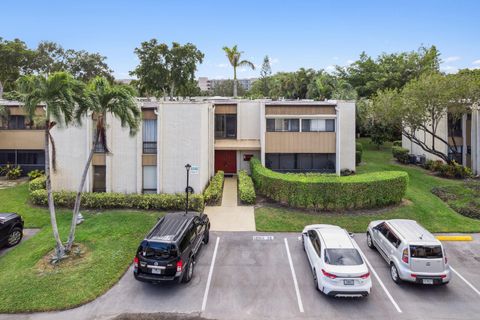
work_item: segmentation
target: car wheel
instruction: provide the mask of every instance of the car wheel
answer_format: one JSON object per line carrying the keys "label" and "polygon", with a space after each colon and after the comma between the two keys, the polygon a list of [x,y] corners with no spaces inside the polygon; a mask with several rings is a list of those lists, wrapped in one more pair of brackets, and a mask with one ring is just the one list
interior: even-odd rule
{"label": "car wheel", "polygon": [[7,246],[10,247],[17,245],[22,240],[23,234],[22,229],[17,227],[13,229],[9,235],[8,239],[7,240]]}
{"label": "car wheel", "polygon": [[373,240],[369,232],[368,231],[366,235],[367,237],[367,246],[371,249],[375,249],[375,244],[374,246]]}
{"label": "car wheel", "polygon": [[394,263],[391,263],[390,268],[390,274],[392,279],[396,284],[400,284],[401,282],[401,280],[398,273],[398,270]]}
{"label": "car wheel", "polygon": [[185,274],[182,280],[183,283],[189,283],[193,276],[194,266],[194,260],[195,259],[191,258],[188,264],[187,268],[185,272]]}
{"label": "car wheel", "polygon": [[209,229],[207,229],[204,235],[203,242],[204,244],[208,244],[209,240]]}

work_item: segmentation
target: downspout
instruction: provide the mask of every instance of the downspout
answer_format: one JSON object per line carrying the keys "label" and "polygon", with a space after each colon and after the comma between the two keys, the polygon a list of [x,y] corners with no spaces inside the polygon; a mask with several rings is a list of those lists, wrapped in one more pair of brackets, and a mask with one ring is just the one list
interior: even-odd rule
{"label": "downspout", "polygon": [[[91,146],[92,148],[92,122],[92,118],[93,112],[87,112],[86,131],[87,129],[86,136],[86,153],[85,153],[87,157],[88,158],[90,151]],[[89,192],[92,190],[91,187],[91,178],[92,172],[93,171],[89,170],[89,174],[87,174],[85,186],[86,190],[81,190]],[[94,165],[90,164],[90,168]]]}

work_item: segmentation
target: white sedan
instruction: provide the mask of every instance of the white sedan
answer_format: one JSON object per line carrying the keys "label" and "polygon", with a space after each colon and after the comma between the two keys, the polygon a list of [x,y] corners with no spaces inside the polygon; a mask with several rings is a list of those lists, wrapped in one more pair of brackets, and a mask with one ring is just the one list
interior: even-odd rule
{"label": "white sedan", "polygon": [[359,247],[347,231],[337,226],[319,224],[317,225],[310,225],[305,227],[302,234],[302,241],[311,267],[316,288],[322,292],[330,296],[367,296],[370,292],[372,284],[369,270],[362,257]]}

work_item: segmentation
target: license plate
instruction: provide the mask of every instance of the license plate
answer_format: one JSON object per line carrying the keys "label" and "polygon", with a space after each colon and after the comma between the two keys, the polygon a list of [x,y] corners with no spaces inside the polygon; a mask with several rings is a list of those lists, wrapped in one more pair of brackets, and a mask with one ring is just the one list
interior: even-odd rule
{"label": "license plate", "polygon": [[346,279],[348,280],[344,280],[344,285],[354,285],[354,280],[352,279]]}
{"label": "license plate", "polygon": [[152,270],[152,274],[161,274],[161,271],[163,270],[159,269],[152,269],[151,272]]}
{"label": "license plate", "polygon": [[432,285],[434,283],[433,279],[423,279],[422,282],[424,284]]}

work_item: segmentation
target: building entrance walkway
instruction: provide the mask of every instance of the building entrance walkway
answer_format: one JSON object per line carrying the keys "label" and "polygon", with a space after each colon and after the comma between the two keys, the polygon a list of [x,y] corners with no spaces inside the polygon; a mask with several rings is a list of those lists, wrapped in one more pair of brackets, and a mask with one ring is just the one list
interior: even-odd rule
{"label": "building entrance walkway", "polygon": [[237,176],[232,177],[225,177],[221,206],[206,206],[205,211],[209,218],[211,223],[211,231],[256,231],[254,212],[254,206],[248,206],[238,205],[237,190]]}

